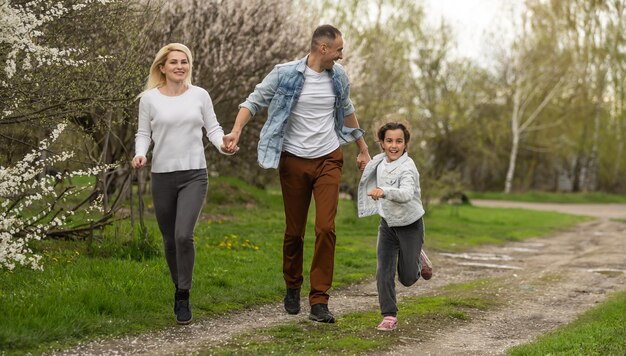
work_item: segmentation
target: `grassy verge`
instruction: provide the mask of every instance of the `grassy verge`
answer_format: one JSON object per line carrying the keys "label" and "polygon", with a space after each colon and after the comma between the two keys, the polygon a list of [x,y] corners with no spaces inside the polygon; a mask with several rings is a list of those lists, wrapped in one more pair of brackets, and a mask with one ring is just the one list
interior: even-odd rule
{"label": "grassy verge", "polygon": [[[0,350],[8,354],[36,353],[96,338],[144,332],[173,325],[172,305],[173,288],[164,259],[159,255],[137,253],[138,230],[127,221],[122,221],[95,238],[91,244],[81,241],[44,241],[34,247],[44,256],[44,271],[34,271],[22,268],[11,271],[0,271]],[[210,193],[196,230],[196,262],[192,295],[195,319],[199,320],[224,312],[280,300],[284,291],[281,268],[283,220],[282,201],[279,194],[253,188],[235,179],[210,179]],[[464,206],[455,208],[432,207],[426,217],[426,248],[443,250],[460,249],[485,243],[499,243],[548,234],[579,222],[579,218],[556,213],[524,211],[512,209],[493,209]],[[375,250],[378,219],[374,217],[357,219],[353,201],[341,201],[337,219],[337,244],[334,288],[375,275]],[[160,250],[160,233],[149,210],[147,228],[150,243]],[[314,227],[309,224],[305,247],[305,276],[311,259]],[[146,207],[152,206],[146,196]],[[308,288],[306,277],[304,291]]]}
{"label": "grassy verge", "polygon": [[539,338],[535,343],[514,347],[508,350],[507,355],[624,355],[626,351],[626,292],[620,292],[614,294],[604,303],[580,316],[576,321]]}
{"label": "grassy verge", "polygon": [[[494,296],[502,281],[490,280],[477,280],[469,283],[449,285],[436,295],[408,298],[399,303],[399,322],[397,330],[392,333],[379,331],[375,329],[381,318],[379,310],[352,313],[339,317],[337,324],[324,324],[302,321],[289,323],[241,335],[220,348],[211,348],[210,354],[215,355],[246,354],[264,355],[268,354],[285,355],[301,355],[328,354],[351,355],[384,350],[402,343],[402,340],[425,340],[434,336],[433,332],[471,319],[476,312],[500,306],[502,302]],[[425,322],[429,328],[424,328]]]}
{"label": "grassy verge", "polygon": [[516,193],[507,194],[500,192],[473,192],[468,194],[470,199],[508,200],[515,201],[535,202],[558,203],[626,203],[626,195],[620,195],[597,192],[589,193],[558,193],[538,192]]}
{"label": "grassy verge", "polygon": [[553,212],[543,212],[521,209],[506,209],[482,208],[471,206],[451,207],[453,206],[431,206],[431,214],[425,218],[426,236],[426,249],[433,248],[440,250],[460,250],[484,244],[495,244],[513,241],[520,241],[529,237],[534,237],[546,235],[556,231],[566,226],[570,226],[588,219],[584,217],[579,217]]}

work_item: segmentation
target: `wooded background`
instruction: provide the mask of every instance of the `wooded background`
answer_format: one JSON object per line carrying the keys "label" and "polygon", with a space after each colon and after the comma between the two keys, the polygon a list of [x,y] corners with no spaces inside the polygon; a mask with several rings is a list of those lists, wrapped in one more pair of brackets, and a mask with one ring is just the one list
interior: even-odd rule
{"label": "wooded background", "polygon": [[[239,105],[274,65],[306,56],[312,30],[322,22],[332,23],[343,32],[346,46],[343,64],[351,78],[351,94],[361,126],[366,129],[371,156],[379,152],[374,135],[381,122],[401,119],[411,124],[410,153],[418,165],[425,195],[439,196],[458,191],[554,191],[626,193],[625,112],[626,37],[624,0],[525,1],[522,11],[503,15],[516,31],[512,43],[497,28],[485,40],[494,48],[480,60],[455,55],[456,35],[447,23],[429,27],[421,2],[412,0],[333,1],[267,0],[88,1],[89,5],[29,27],[27,19],[42,18],[58,3],[70,9],[73,1],[48,1],[0,0],[4,18],[0,40],[0,61],[6,65],[0,76],[0,166],[13,165],[42,140],[60,120],[71,122],[54,150],[73,149],[77,157],[51,170],[64,171],[104,163],[118,163],[119,167],[102,173],[98,184],[101,193],[118,194],[131,173],[128,163],[134,154],[134,138],[137,122],[137,95],[142,91],[153,56],[160,47],[170,42],[184,42],[194,53],[194,84],[209,90],[220,122],[228,134]],[[256,162],[256,145],[266,112],[254,118],[243,132],[239,154],[225,158],[207,145],[207,158],[211,174],[234,176],[261,187],[276,183],[277,172],[260,169]],[[73,63],[37,61],[29,48],[16,40],[21,31],[36,31],[33,44],[47,48],[74,49],[66,55]],[[354,165],[356,146],[346,147],[344,189],[353,193],[360,174]]]}

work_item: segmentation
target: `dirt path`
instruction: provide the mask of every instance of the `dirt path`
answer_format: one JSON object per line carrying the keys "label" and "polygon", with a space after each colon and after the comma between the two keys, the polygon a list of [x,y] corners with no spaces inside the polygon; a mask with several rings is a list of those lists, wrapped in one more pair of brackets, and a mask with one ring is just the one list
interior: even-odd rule
{"label": "dirt path", "polygon": [[600,218],[617,219],[626,219],[626,204],[620,204],[616,203],[610,204],[570,204],[548,203],[515,202],[507,201],[484,200],[472,200],[472,204],[477,206],[492,207],[518,208],[549,211],[554,211],[577,215],[582,215]]}
{"label": "dirt path", "polygon": [[[481,248],[479,256],[510,256],[510,261],[485,261],[494,264],[520,268],[511,270],[489,271],[486,267],[480,270],[486,276],[501,276],[510,281],[508,289],[502,292],[508,301],[506,308],[480,315],[461,327],[451,330],[446,330],[423,342],[404,345],[388,354],[435,355],[496,355],[504,353],[509,347],[525,343],[546,332],[573,320],[577,315],[603,301],[610,292],[626,289],[626,224],[604,220],[595,220],[549,238],[531,240],[499,247]],[[442,273],[456,273],[460,263],[448,260],[442,263]],[[465,266],[469,268],[480,269],[475,266]]]}
{"label": "dirt path", "polygon": [[[540,335],[572,320],[580,313],[603,301],[610,292],[626,289],[626,224],[605,218],[599,218],[548,238],[534,239],[502,246],[489,246],[462,254],[435,253],[430,256],[435,266],[435,276],[429,282],[419,281],[417,286],[408,288],[398,287],[398,298],[430,293],[447,284],[488,277],[503,277],[511,283],[499,293],[508,301],[506,308],[481,313],[463,325],[443,330],[431,330],[426,323],[423,327],[424,336],[418,340],[410,338],[387,354],[426,355],[488,355],[501,354],[511,346],[527,342]],[[300,315],[292,316],[285,314],[280,302],[230,315],[194,323],[184,327],[172,327],[156,333],[92,342],[57,353],[65,355],[108,355],[133,354],[160,355],[206,351],[240,333],[258,328],[306,318],[309,309],[304,306]],[[357,310],[371,310],[377,308],[376,290],[373,281],[331,292],[330,308],[337,316]],[[602,209],[608,209],[606,215],[626,219],[626,204],[619,207],[595,207],[593,214],[603,215]],[[567,205],[557,205],[566,212],[573,207]],[[482,201],[480,205],[485,206],[490,203]]]}

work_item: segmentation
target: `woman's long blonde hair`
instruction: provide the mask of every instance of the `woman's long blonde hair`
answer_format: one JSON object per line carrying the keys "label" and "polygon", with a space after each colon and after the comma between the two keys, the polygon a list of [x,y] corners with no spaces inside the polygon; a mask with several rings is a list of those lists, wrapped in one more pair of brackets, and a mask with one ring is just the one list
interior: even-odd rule
{"label": "woman's long blonde hair", "polygon": [[174,51],[183,52],[187,57],[189,64],[189,70],[184,81],[188,86],[191,85],[192,72],[193,66],[193,60],[191,52],[188,47],[180,43],[170,43],[161,48],[157,53],[151,66],[149,76],[143,92],[138,95],[139,98],[148,90],[165,85],[166,81],[165,75],[161,72],[161,68],[165,63],[169,54]]}

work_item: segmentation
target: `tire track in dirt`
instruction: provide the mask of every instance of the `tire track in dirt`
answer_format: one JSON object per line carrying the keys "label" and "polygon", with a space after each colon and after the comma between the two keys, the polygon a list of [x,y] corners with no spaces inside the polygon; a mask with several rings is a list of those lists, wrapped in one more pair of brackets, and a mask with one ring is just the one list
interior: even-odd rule
{"label": "tire track in dirt", "polygon": [[[486,355],[501,354],[511,346],[527,342],[539,335],[571,321],[579,314],[605,299],[609,292],[625,289],[626,272],[626,224],[608,219],[601,219],[583,223],[547,238],[534,239],[498,246],[486,246],[467,252],[511,257],[506,261],[486,261],[490,264],[514,266],[521,269],[503,269],[464,265],[463,259],[444,254],[429,254],[435,267],[435,276],[429,281],[418,281],[417,285],[408,288],[397,285],[398,299],[433,293],[439,288],[452,283],[467,282],[478,278],[503,277],[510,281],[510,286],[502,291],[507,304],[506,308],[480,313],[462,325],[441,330],[429,330],[427,322],[419,327],[425,331],[423,341],[408,339],[387,354],[412,355]],[[309,309],[304,303],[300,315],[286,315],[280,302],[192,323],[187,326],[167,328],[158,332],[83,343],[69,349],[52,353],[56,355],[116,355],[125,354],[162,355],[201,352],[209,352],[211,348],[226,342],[238,334],[283,323],[307,319]],[[332,291],[329,307],[339,318],[346,313],[364,310],[376,310],[378,306],[375,282],[371,281]],[[596,272],[599,269],[615,270],[607,273]],[[401,322],[397,332],[402,333]]]}

